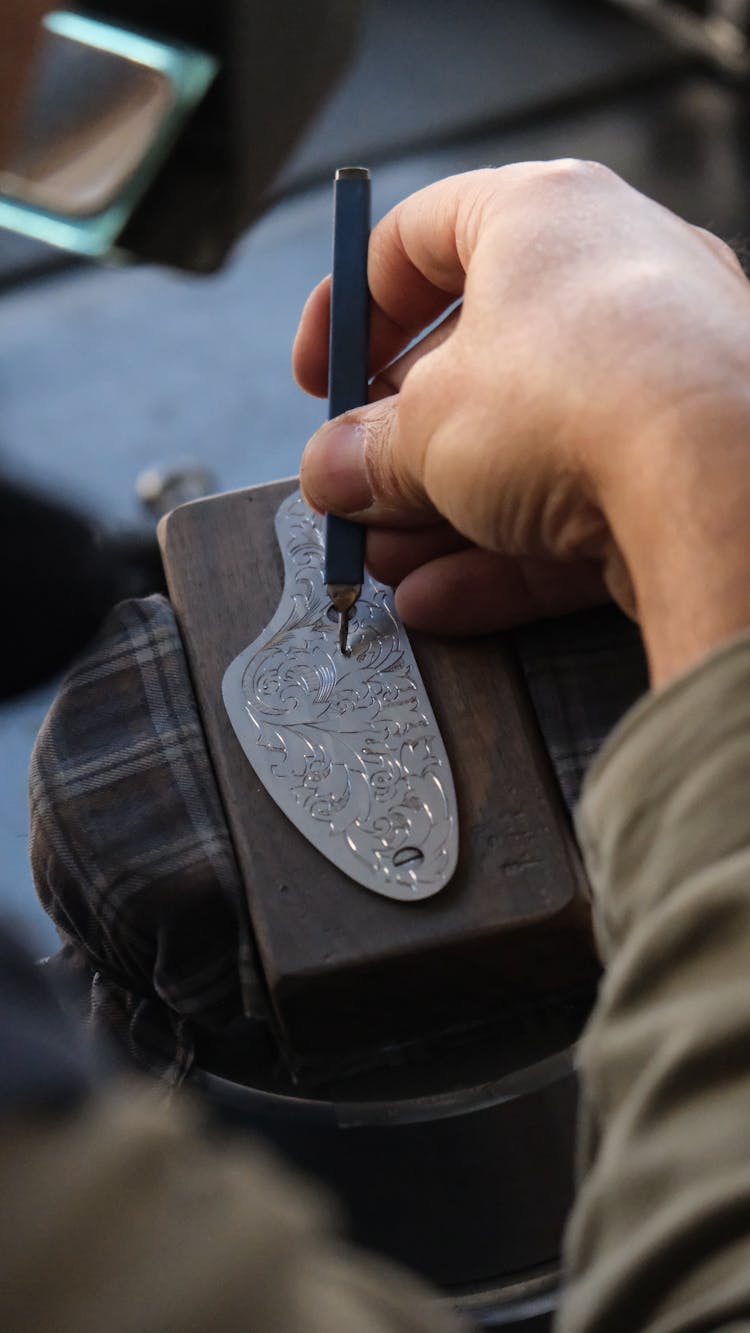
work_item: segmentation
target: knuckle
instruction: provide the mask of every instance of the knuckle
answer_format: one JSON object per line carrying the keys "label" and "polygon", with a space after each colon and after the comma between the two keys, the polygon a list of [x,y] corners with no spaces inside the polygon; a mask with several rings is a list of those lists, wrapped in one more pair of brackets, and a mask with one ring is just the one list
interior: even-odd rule
{"label": "knuckle", "polygon": [[745,268],[743,264],[743,257],[747,260],[747,256],[742,257],[733,247],[715,234],[703,227],[696,227],[695,229],[708,246],[723,263],[738,274],[745,274]]}
{"label": "knuckle", "polygon": [[444,384],[436,368],[445,363],[445,357],[439,356],[442,349],[438,348],[427,356],[417,361],[410,369],[401,387],[399,398],[399,411],[403,444],[408,443],[409,450],[417,457],[422,456],[425,438],[429,436],[435,418],[444,414]]}
{"label": "knuckle", "polygon": [[567,188],[579,189],[584,186],[605,184],[615,179],[615,174],[607,167],[596,161],[572,158],[561,158],[543,165],[543,182],[552,189]]}
{"label": "knuckle", "polygon": [[370,413],[364,423],[364,438],[363,443],[366,466],[372,494],[376,501],[387,505],[403,499],[411,500],[416,497],[417,489],[411,481],[405,464],[404,451],[400,444],[400,432],[398,426],[399,411],[395,409],[392,400],[386,400],[383,412]]}
{"label": "knuckle", "polygon": [[392,463],[392,428],[388,417],[380,418],[379,416],[374,419],[370,418],[365,424],[364,441],[364,450],[366,466],[373,495],[377,500],[390,499],[396,489],[394,471]]}

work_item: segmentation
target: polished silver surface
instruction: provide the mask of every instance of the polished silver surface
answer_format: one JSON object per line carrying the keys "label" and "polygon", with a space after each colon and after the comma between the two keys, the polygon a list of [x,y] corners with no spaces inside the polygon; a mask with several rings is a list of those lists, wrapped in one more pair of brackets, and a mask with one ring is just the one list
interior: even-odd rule
{"label": "polished silver surface", "polygon": [[359,884],[388,897],[410,902],[425,898],[442,889],[455,870],[458,847],[458,823],[454,787],[447,755],[403,626],[394,612],[392,591],[367,576],[349,624],[349,656],[344,657],[338,647],[338,617],[325,592],[322,522],[296,493],[283,502],[276,517],[276,530],[284,561],[284,586],[280,604],[268,628],[230,664],[223,679],[223,698],[236,735],[255,772],[286,815],[314,846]]}

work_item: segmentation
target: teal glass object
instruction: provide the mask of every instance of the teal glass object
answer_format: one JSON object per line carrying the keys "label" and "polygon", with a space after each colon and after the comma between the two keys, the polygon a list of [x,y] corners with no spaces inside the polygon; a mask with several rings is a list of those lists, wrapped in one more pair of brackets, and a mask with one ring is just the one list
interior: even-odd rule
{"label": "teal glass object", "polygon": [[[207,91],[217,72],[218,62],[209,54],[68,11],[53,11],[44,20],[45,33],[40,60],[44,76],[32,82],[19,136],[19,150],[0,174],[0,226],[86,257],[117,256],[116,242],[131,215],[169,153],[190,113]],[[85,105],[77,120],[70,118],[68,102]],[[70,99],[58,74],[63,65],[67,72]],[[85,122],[87,94],[92,109],[89,123]],[[61,126],[69,131],[65,142]]]}

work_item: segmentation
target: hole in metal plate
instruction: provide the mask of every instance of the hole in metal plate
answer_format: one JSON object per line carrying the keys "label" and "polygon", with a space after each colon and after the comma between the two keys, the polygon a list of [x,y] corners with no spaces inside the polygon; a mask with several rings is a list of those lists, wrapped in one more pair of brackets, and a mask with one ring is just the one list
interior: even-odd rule
{"label": "hole in metal plate", "polygon": [[424,854],[419,848],[413,847],[403,847],[396,851],[393,858],[394,865],[401,866],[413,863],[420,863],[424,858]]}

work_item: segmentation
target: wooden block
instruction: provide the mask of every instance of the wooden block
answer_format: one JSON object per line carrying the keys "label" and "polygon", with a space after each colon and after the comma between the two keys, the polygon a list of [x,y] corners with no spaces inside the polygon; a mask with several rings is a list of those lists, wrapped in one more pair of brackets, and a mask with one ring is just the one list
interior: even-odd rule
{"label": "wooden block", "polygon": [[520,673],[502,635],[462,641],[414,635],[411,642],[452,764],[459,809],[461,854],[453,881],[437,896],[416,904],[395,903],[357,885],[314,849],[280,811],[246,760],[224,709],[220,687],[226,666],[268,625],[282,593],[282,567],[273,525],[279,502],[297,486],[288,481],[209,498],[181,507],[161,521],[160,538],[169,588],[182,632],[212,759],[246,888],[249,911],[280,1037],[299,1056],[322,1055],[405,1041],[492,1016],[522,1002],[590,978],[595,970],[578,854]]}

